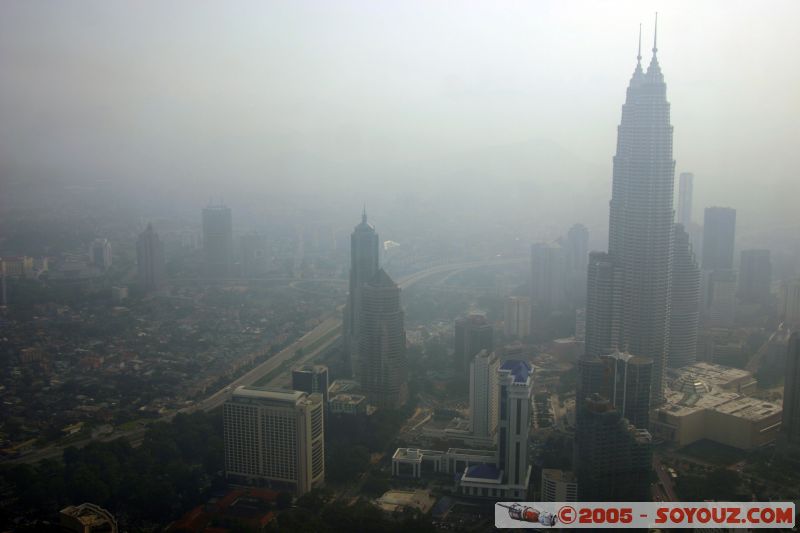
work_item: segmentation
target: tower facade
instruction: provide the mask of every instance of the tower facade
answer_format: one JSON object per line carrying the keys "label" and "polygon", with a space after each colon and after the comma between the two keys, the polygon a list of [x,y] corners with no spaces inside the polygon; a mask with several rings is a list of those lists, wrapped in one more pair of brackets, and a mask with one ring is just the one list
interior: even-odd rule
{"label": "tower facade", "polygon": [[689,172],[680,173],[679,179],[678,192],[678,208],[676,214],[676,222],[680,224],[687,230],[689,229],[692,221],[693,195],[693,188],[694,174]]}
{"label": "tower facade", "polygon": [[137,242],[137,264],[138,280],[141,287],[146,291],[155,291],[161,288],[164,284],[166,280],[163,245],[159,238],[158,234],[153,230],[152,225],[148,224],[147,228],[139,236]]}
{"label": "tower facade", "polygon": [[482,349],[475,357],[471,363],[470,376],[470,414],[471,430],[473,435],[480,438],[490,438],[494,436],[497,428],[498,404],[497,376],[498,358],[494,353]]}
{"label": "tower facade", "polygon": [[213,278],[225,278],[232,276],[233,257],[232,210],[224,205],[209,205],[202,210],[203,250],[204,248],[206,274]]}
{"label": "tower facade", "polygon": [[533,314],[537,318],[547,317],[552,312],[563,308],[566,300],[566,256],[564,248],[558,242],[538,243],[531,246],[531,264],[532,272],[531,297],[532,303],[537,311]]}
{"label": "tower facade", "polygon": [[503,482],[518,490],[527,490],[531,471],[531,467],[528,462],[527,446],[530,423],[530,413],[533,382],[533,371],[528,362],[519,360],[506,360],[499,367],[497,372],[499,389],[498,452],[498,467],[503,470]]}
{"label": "tower facade", "polygon": [[470,364],[475,356],[482,350],[493,351],[494,347],[494,327],[489,323],[484,315],[472,314],[468,316],[460,318],[455,321],[454,334],[454,363],[456,374],[461,379],[468,379]]}
{"label": "tower facade", "polygon": [[292,389],[298,391],[304,392],[308,394],[318,393],[323,396],[323,400],[327,405],[328,395],[329,380],[328,373],[328,367],[324,365],[304,365],[299,367],[292,369]]}
{"label": "tower facade", "polygon": [[770,298],[770,288],[772,280],[772,268],[770,258],[770,251],[765,249],[758,249],[754,250],[743,250],[741,253],[741,258],[739,270],[739,286],[738,293],[739,299],[744,302],[765,304],[769,302]]}
{"label": "tower facade", "polygon": [[795,447],[800,446],[800,333],[794,332],[790,338],[787,351],[782,418],[781,432],[783,441]]}
{"label": "tower facade", "polygon": [[700,305],[700,290],[701,274],[690,243],[690,238],[683,225],[676,223],[674,237],[672,274],[669,343],[667,366],[677,368],[696,362]]}
{"label": "tower facade", "polygon": [[504,332],[507,337],[527,338],[530,334],[531,316],[531,306],[530,299],[525,297],[510,296],[506,299],[504,322]]}
{"label": "tower facade", "polygon": [[[628,88],[618,132],[617,147],[613,162],[612,198],[610,202],[609,257],[613,272],[612,302],[598,306],[587,303],[587,347],[590,323],[619,326],[615,344],[621,349],[653,359],[653,385],[651,392],[655,403],[660,403],[663,393],[663,378],[668,342],[673,225],[674,163],[672,156],[673,127],[670,123],[670,105],[666,98],[666,86],[657,57],[657,49],[654,42],[652,59],[645,73],[638,62]],[[598,320],[589,316],[593,308],[619,310],[619,317],[603,317]],[[603,334],[611,338],[614,332]]]}
{"label": "tower facade", "polygon": [[384,408],[396,408],[405,404],[408,394],[406,356],[406,339],[404,325],[404,316],[400,303],[400,289],[383,269],[379,269],[373,279],[360,287],[360,308],[358,340],[358,360],[360,367],[359,376],[364,394],[373,405]]}
{"label": "tower facade", "polygon": [[379,237],[372,225],[367,222],[367,215],[365,210],[362,214],[361,223],[356,226],[351,235],[351,261],[349,277],[349,287],[348,300],[345,307],[343,324],[344,330],[345,348],[348,359],[348,364],[350,373],[357,377],[360,370],[360,364],[357,359],[359,342],[358,338],[360,324],[359,320],[361,307],[361,289],[363,285],[375,277],[379,268]]}
{"label": "tower facade", "polygon": [[616,268],[614,262],[608,253],[602,252],[591,252],[589,256],[589,261],[587,279],[587,300],[585,316],[585,356],[590,357],[612,352],[618,348],[621,314],[621,300],[619,291],[621,284],[621,269]]}
{"label": "tower facade", "polygon": [[736,210],[728,207],[707,207],[704,213],[704,221],[702,251],[702,270],[707,271],[733,269],[733,264],[736,220]]}

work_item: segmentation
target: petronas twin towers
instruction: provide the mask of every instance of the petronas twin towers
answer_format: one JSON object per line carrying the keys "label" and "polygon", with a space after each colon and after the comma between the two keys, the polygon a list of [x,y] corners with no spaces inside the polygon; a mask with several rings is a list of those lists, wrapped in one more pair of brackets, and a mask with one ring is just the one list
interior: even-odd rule
{"label": "petronas twin towers", "polygon": [[[641,38],[637,64],[629,84],[618,131],[617,149],[613,161],[613,179],[610,215],[608,253],[592,253],[590,258],[587,306],[586,355],[590,357],[619,350],[653,359],[651,405],[659,404],[663,396],[664,371],[670,347],[670,316],[674,228],[673,199],[675,162],[673,158],[673,128],[670,122],[670,105],[666,98],[666,85],[658,60],[655,38],[651,62],[645,72],[641,65]],[[688,332],[675,331],[676,335],[691,334],[692,324],[688,324]]]}

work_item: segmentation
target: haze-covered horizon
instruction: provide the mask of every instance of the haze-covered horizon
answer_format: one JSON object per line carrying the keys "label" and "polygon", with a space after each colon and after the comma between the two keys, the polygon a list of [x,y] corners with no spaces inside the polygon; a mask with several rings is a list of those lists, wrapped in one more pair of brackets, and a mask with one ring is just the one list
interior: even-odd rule
{"label": "haze-covered horizon", "polygon": [[695,172],[694,220],[701,222],[705,205],[731,205],[739,210],[740,228],[759,230],[796,226],[794,200],[800,192],[798,140],[800,77],[796,69],[800,39],[794,28],[800,5],[785,0],[766,7],[750,2],[605,2],[503,2],[431,3],[413,2],[172,3],[126,4],[5,2],[0,19],[0,174],[3,183],[59,182],[72,185],[101,181],[121,190],[197,207],[211,197],[222,198],[241,213],[283,208],[286,202],[333,210],[352,209],[355,218],[363,200],[378,210],[400,210],[399,204],[413,200],[447,219],[467,216],[521,225],[532,240],[544,238],[579,220],[602,233],[607,222],[612,156],[625,88],[635,65],[638,24],[643,23],[643,64],[651,57],[654,11],[659,11],[659,57],[666,79],[674,129],[676,172]]}

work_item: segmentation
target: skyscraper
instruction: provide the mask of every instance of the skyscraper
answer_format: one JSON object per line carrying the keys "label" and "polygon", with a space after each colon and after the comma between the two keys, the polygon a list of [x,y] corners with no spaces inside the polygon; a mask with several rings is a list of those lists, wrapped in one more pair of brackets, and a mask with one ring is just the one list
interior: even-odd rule
{"label": "skyscraper", "polygon": [[232,275],[233,253],[232,216],[231,209],[223,205],[210,205],[202,209],[203,244],[205,259],[205,271],[208,276],[214,278],[226,278]]}
{"label": "skyscraper", "polygon": [[794,332],[790,338],[787,351],[784,390],[784,395],[781,432],[783,442],[795,447],[800,446],[800,332]]}
{"label": "skyscraper", "polygon": [[497,372],[499,382],[498,465],[503,471],[503,482],[524,493],[527,491],[531,470],[528,460],[527,446],[528,441],[533,378],[531,366],[526,361],[516,360],[507,360],[502,362]]}
{"label": "skyscraper", "polygon": [[706,273],[707,307],[705,321],[708,326],[727,328],[733,327],[735,322],[737,282],[736,271],[729,269],[719,269]]}
{"label": "skyscraper", "polygon": [[383,269],[379,269],[372,280],[361,286],[359,292],[361,297],[359,316],[358,346],[359,376],[364,394],[374,406],[386,408],[396,408],[405,404],[407,397],[406,339],[404,325],[404,317],[400,302],[400,289]]}
{"label": "skyscraper", "polygon": [[454,364],[457,377],[463,380],[468,380],[470,364],[475,356],[482,350],[493,351],[494,347],[494,328],[486,319],[485,315],[471,314],[469,316],[460,318],[455,321],[454,334]]}
{"label": "skyscraper", "polygon": [[530,334],[531,315],[530,317],[531,308],[530,298],[511,296],[506,299],[504,322],[504,332],[507,337],[527,338]]}
{"label": "skyscraper", "polygon": [[348,359],[349,371],[356,377],[360,369],[360,365],[357,360],[358,350],[359,317],[361,301],[360,290],[363,285],[374,278],[379,268],[379,237],[372,225],[367,222],[367,215],[364,209],[361,223],[356,226],[351,236],[351,263],[349,277],[349,287],[348,300],[345,308],[343,324],[346,354]]}
{"label": "skyscraper", "polygon": [[328,368],[323,365],[303,365],[303,366],[292,369],[292,389],[298,391],[304,392],[308,394],[318,393],[322,396],[325,403],[327,403],[329,382],[328,373]]}
{"label": "skyscraper", "polygon": [[498,358],[495,354],[484,349],[475,356],[471,364],[470,375],[470,415],[471,429],[474,436],[481,438],[491,438],[495,433],[497,428],[498,404],[497,376]]}
{"label": "skyscraper", "polygon": [[704,213],[704,221],[702,251],[702,270],[711,271],[722,269],[732,269],[733,265],[735,234],[736,216],[735,209],[724,207],[707,207]]}
{"label": "skyscraper", "polygon": [[683,225],[676,223],[673,246],[673,254],[669,340],[667,366],[677,368],[691,364],[696,361],[700,305],[700,283],[701,279],[700,270],[691,246],[690,238]]}
{"label": "skyscraper", "polygon": [[90,246],[90,256],[92,264],[104,271],[111,267],[112,261],[112,254],[111,245],[107,238],[98,238],[93,240]]}
{"label": "skyscraper", "polygon": [[693,193],[693,188],[694,174],[689,172],[680,173],[679,180],[678,205],[676,216],[676,222],[682,225],[684,229],[688,231],[692,223]]}
{"label": "skyscraper", "polygon": [[150,223],[147,227],[139,236],[137,242],[137,262],[138,280],[141,287],[146,291],[155,291],[161,288],[164,284],[166,280],[163,245],[159,238],[158,234],[154,231]]}
{"label": "skyscraper", "polygon": [[[673,224],[674,162],[672,155],[672,127],[670,123],[670,105],[666,99],[666,86],[657,57],[657,46],[654,38],[653,55],[646,73],[641,68],[641,53],[628,88],[618,132],[617,150],[613,162],[613,177],[609,232],[609,257],[614,273],[606,278],[614,280],[611,304],[593,305],[587,302],[587,348],[590,325],[620,326],[616,346],[638,355],[652,358],[654,362],[652,395],[655,404],[661,402],[668,341]],[[598,310],[618,309],[620,313],[619,319],[604,317],[597,319],[588,315]],[[597,292],[597,288],[590,288],[587,293]],[[613,331],[600,336],[612,337]]]}
{"label": "skyscraper", "polygon": [[583,224],[575,224],[569,230],[564,244],[567,281],[566,286],[566,292],[571,304],[582,307],[585,303],[588,260],[588,243],[589,235],[588,230]]}
{"label": "skyscraper", "polygon": [[621,417],[625,418],[638,429],[649,429],[650,396],[651,392],[653,363],[652,359],[619,352],[589,358],[585,357],[579,360],[579,378],[577,400],[579,426],[583,419],[581,410],[584,400],[596,394],[610,401]]}
{"label": "skyscraper", "polygon": [[563,247],[556,242],[533,244],[531,248],[532,286],[531,301],[536,311],[533,314],[536,319],[545,318],[555,311],[560,310],[564,307],[566,298],[566,255]]}
{"label": "skyscraper", "polygon": [[790,326],[795,328],[800,327],[800,279],[795,279],[784,282],[781,293],[781,303],[780,307],[782,319]]}
{"label": "skyscraper", "polygon": [[621,270],[615,267],[614,263],[609,254],[602,252],[590,252],[587,280],[587,303],[585,315],[585,354],[590,357],[612,352],[618,348],[621,314],[620,307],[621,303],[619,293]]}
{"label": "skyscraper", "polygon": [[754,250],[743,250],[741,253],[741,258],[739,270],[739,281],[738,296],[740,300],[746,303],[752,303],[767,304],[770,299],[770,288],[772,280],[772,268],[770,260],[770,251],[763,249],[758,249]]}
{"label": "skyscraper", "polygon": [[323,401],[321,395],[272,388],[238,387],[223,407],[226,476],[231,484],[267,487],[280,491],[287,491],[300,495],[324,484],[324,436]]}
{"label": "skyscraper", "polygon": [[578,501],[648,501],[650,497],[650,475],[652,468],[652,438],[647,430],[638,429],[628,422],[613,406],[608,400],[596,395],[584,400],[585,419],[576,427],[575,440],[575,467],[578,483]]}

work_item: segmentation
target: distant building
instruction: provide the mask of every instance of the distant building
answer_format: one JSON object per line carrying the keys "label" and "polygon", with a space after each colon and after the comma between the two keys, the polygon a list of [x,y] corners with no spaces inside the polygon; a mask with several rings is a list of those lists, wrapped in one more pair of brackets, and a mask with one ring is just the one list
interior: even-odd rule
{"label": "distant building", "polygon": [[67,531],[77,533],[118,533],[118,527],[116,519],[109,511],[94,504],[89,503],[85,503],[75,506],[67,506],[59,512],[61,528]]}
{"label": "distant building", "polygon": [[379,269],[374,278],[362,286],[359,291],[360,297],[358,361],[360,366],[359,376],[363,391],[370,403],[380,408],[397,408],[405,404],[408,394],[406,355],[406,339],[404,325],[404,316],[400,303],[400,289],[383,269]]}
{"label": "distant building", "polygon": [[790,338],[787,350],[782,421],[782,437],[784,442],[793,447],[800,447],[800,333],[795,332]]}
{"label": "distant building", "polygon": [[511,296],[506,299],[504,322],[504,332],[507,337],[527,338],[530,334],[531,316],[531,303],[529,298],[523,297]]}
{"label": "distant building", "polygon": [[91,263],[99,269],[104,271],[111,267],[112,261],[112,254],[111,245],[107,238],[98,238],[93,241],[90,246],[90,257]]}
{"label": "distant building", "polygon": [[210,205],[202,209],[203,250],[204,248],[206,274],[212,278],[227,278],[232,275],[233,259],[233,237],[232,214],[231,209],[223,205]]}
{"label": "distant building", "polygon": [[567,279],[566,266],[566,255],[563,247],[556,242],[533,244],[531,248],[531,260],[532,284],[531,301],[537,312],[533,312],[534,318],[545,318],[553,312],[564,308],[566,300],[566,283]]}
{"label": "distant building", "polygon": [[589,233],[587,228],[582,224],[575,224],[569,230],[563,245],[565,252],[566,282],[566,292],[571,304],[579,306],[585,305],[588,258],[588,247]]}
{"label": "distant building", "polygon": [[349,277],[349,289],[348,298],[344,313],[343,323],[345,347],[348,369],[354,377],[358,376],[361,366],[358,360],[361,301],[361,288],[368,282],[374,279],[379,269],[379,257],[380,239],[373,226],[367,222],[367,215],[364,209],[361,222],[354,229],[351,235],[351,259]]}
{"label": "distant building", "polygon": [[653,361],[649,358],[618,352],[595,357],[586,357],[579,360],[579,374],[578,393],[576,406],[579,425],[584,413],[585,399],[597,394],[610,401],[621,417],[625,418],[638,429],[649,429],[649,419]]}
{"label": "distant building", "polygon": [[584,342],[586,335],[586,308],[580,308],[576,309],[575,316],[575,340],[579,342]]}
{"label": "distant building", "polygon": [[575,477],[572,472],[556,469],[542,468],[541,487],[541,501],[546,502],[573,502],[577,501],[577,497],[578,485]]}
{"label": "distant building", "polygon": [[236,485],[264,487],[279,491],[287,491],[300,495],[324,484],[324,440],[323,401],[321,395],[272,388],[238,387],[223,407],[226,474],[230,483]]}
{"label": "distant building", "polygon": [[736,217],[736,210],[728,207],[709,207],[705,209],[704,219],[702,259],[702,267],[703,271],[726,270],[733,269]]}
{"label": "distant building", "polygon": [[621,271],[616,267],[611,257],[606,252],[593,252],[589,254],[587,301],[585,320],[585,355],[590,356],[598,356],[605,353],[610,353],[617,349],[621,323],[621,301],[619,293],[621,281]]}
{"label": "distant building", "polygon": [[707,277],[707,306],[705,324],[712,327],[732,328],[735,324],[737,298],[736,300],[737,286],[737,280],[736,271],[719,269],[711,272]]}
{"label": "distant building", "polygon": [[621,416],[608,400],[595,395],[584,400],[586,416],[577,426],[575,436],[575,467],[578,483],[578,501],[650,501],[650,479],[652,468],[652,438],[647,430],[638,429]]}
{"label": "distant building", "polygon": [[6,256],[1,258],[0,259],[0,268],[5,277],[14,278],[27,278],[32,276],[34,271],[34,260],[32,257],[22,256]]}
{"label": "distant building", "polygon": [[325,402],[328,402],[328,367],[324,365],[306,365],[292,369],[292,389],[298,391],[304,392],[308,394],[318,393],[322,395]]}
{"label": "distant building", "polygon": [[756,249],[754,250],[743,250],[741,253],[741,258],[739,270],[739,281],[738,296],[740,300],[746,303],[768,304],[770,300],[770,290],[772,279],[772,268],[770,260],[770,251],[763,249]]}
{"label": "distant building", "polygon": [[669,343],[667,357],[667,367],[676,368],[694,363],[697,357],[698,329],[699,325],[700,307],[701,273],[693,252],[688,233],[684,229],[682,225],[676,223],[673,245],[673,253],[670,296],[671,302],[669,329]]}
{"label": "distant building", "polygon": [[794,279],[784,284],[781,297],[781,315],[785,323],[793,327],[800,327],[800,279]]}
{"label": "distant building", "polygon": [[471,364],[470,377],[470,414],[471,430],[473,435],[480,438],[493,438],[497,430],[498,402],[497,370],[499,362],[495,354],[484,349],[475,356]]}
{"label": "distant building", "polygon": [[494,327],[489,323],[484,315],[472,314],[467,317],[456,319],[454,330],[454,365],[457,377],[468,381],[470,364],[475,356],[482,350],[494,351]]}
{"label": "distant building", "polygon": [[137,242],[137,268],[139,285],[147,292],[156,291],[162,288],[166,281],[166,277],[164,253],[163,245],[158,235],[153,229],[150,223],[147,227],[139,236]]}
{"label": "distant building", "polygon": [[676,222],[680,224],[687,230],[691,227],[692,221],[693,195],[693,190],[694,174],[689,172],[680,173],[679,179],[678,206],[676,216]]}

